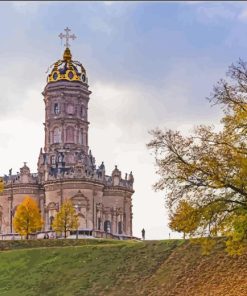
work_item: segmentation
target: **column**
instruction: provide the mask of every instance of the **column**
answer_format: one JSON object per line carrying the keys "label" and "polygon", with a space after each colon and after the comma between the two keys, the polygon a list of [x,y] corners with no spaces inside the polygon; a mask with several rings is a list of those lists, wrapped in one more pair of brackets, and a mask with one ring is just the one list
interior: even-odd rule
{"label": "column", "polygon": [[[43,220],[44,222],[45,220],[45,213],[44,209],[45,203],[45,198],[43,193],[41,194],[40,195],[40,206],[41,216]],[[43,225],[42,227],[43,231],[45,229],[45,225]]]}
{"label": "column", "polygon": [[9,233],[12,233],[13,231],[13,218],[12,220],[13,216],[12,217],[13,209],[13,196],[9,196],[8,200],[9,204]]}

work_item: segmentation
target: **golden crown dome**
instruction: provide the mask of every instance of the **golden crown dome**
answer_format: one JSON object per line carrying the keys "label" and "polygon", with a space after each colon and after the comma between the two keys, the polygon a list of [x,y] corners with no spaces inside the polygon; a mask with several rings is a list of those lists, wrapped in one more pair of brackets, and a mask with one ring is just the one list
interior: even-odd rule
{"label": "golden crown dome", "polygon": [[72,60],[72,56],[69,48],[67,47],[64,52],[62,60],[59,60],[53,64],[54,66],[47,78],[47,82],[55,82],[63,80],[70,81],[80,81],[86,83],[87,83],[86,71],[82,65],[81,63]]}

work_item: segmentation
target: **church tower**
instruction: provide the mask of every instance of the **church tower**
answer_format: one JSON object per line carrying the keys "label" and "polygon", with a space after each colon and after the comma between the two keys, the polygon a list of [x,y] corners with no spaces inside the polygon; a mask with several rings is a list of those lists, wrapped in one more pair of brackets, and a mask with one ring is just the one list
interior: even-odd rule
{"label": "church tower", "polygon": [[45,158],[45,165],[42,167],[42,161],[39,162],[39,172],[43,181],[47,180],[49,174],[56,176],[58,174],[63,174],[69,171],[69,169],[79,163],[89,171],[94,169],[93,159],[88,149],[88,108],[89,96],[91,93],[88,89],[88,81],[86,71],[81,63],[72,60],[72,56],[69,47],[64,50],[63,58],[55,63],[52,70],[47,79],[47,84],[43,93],[45,105],[45,140],[44,153],[40,153],[40,158]]}

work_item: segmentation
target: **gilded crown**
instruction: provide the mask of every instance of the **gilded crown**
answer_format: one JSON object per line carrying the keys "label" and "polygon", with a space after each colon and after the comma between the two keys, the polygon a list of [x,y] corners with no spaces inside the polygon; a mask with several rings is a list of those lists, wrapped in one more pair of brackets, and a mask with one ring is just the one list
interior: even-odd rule
{"label": "gilded crown", "polygon": [[55,65],[54,66],[51,72],[48,76],[47,78],[47,82],[55,82],[63,80],[70,81],[80,81],[84,83],[87,83],[86,71],[82,65],[81,63],[72,60],[72,56],[69,48],[66,48],[63,55],[63,59],[58,61],[51,66]]}

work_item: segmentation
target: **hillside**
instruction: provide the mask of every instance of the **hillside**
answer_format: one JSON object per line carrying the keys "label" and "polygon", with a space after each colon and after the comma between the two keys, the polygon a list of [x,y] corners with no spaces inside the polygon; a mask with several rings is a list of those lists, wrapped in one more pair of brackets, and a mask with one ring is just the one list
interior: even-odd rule
{"label": "hillside", "polygon": [[131,295],[158,295],[208,296],[247,295],[247,256],[235,257],[230,257],[224,252],[221,243],[210,256],[203,256],[199,247],[190,243],[177,240],[161,241],[129,242],[106,240],[56,240],[0,242],[0,268],[0,295],[13,296],[17,295],[28,296],[45,296],[76,295],[80,296]]}

